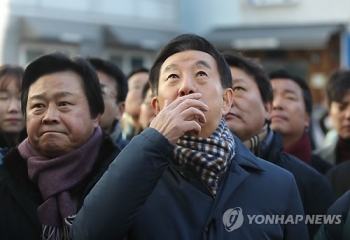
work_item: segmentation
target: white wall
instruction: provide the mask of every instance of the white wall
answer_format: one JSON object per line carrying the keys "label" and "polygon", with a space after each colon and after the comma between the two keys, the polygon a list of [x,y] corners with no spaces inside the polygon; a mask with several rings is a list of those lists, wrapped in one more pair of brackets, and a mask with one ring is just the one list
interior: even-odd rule
{"label": "white wall", "polygon": [[178,0],[93,0],[22,0],[10,0],[12,13],[21,16],[28,16],[45,18],[60,19],[88,22],[99,24],[122,25],[123,26],[138,26],[142,25],[162,28],[166,27],[175,28],[179,26],[179,17]]}
{"label": "white wall", "polygon": [[294,24],[311,24],[334,23],[344,23],[350,25],[350,0],[296,0],[297,4],[285,5],[279,5],[263,7],[254,7],[249,3],[258,0],[181,0],[181,7],[182,13],[181,20],[181,24],[184,29],[189,29],[199,34],[204,33],[214,27],[227,27],[251,25],[270,25],[285,24],[289,25]]}
{"label": "white wall", "polygon": [[296,4],[292,5],[268,7],[253,7],[249,5],[247,0],[240,0],[240,10],[241,8],[238,24],[292,24],[333,23],[345,22],[350,23],[350,0],[298,0]]}
{"label": "white wall", "polygon": [[182,29],[186,32],[190,32],[198,34],[203,34],[205,33],[214,26],[220,26],[231,25],[238,22],[239,10],[239,0],[180,0],[180,8],[181,16],[180,21]]}

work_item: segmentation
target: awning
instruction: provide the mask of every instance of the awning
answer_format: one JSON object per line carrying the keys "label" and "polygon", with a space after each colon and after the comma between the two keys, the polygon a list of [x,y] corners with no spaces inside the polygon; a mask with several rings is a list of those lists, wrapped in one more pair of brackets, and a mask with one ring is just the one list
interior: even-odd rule
{"label": "awning", "polygon": [[137,46],[142,48],[153,49],[158,49],[164,46],[172,39],[180,33],[176,31],[161,30],[142,28],[125,27],[119,26],[111,26],[107,28],[112,34],[115,41],[124,45]]}
{"label": "awning", "polygon": [[24,18],[22,21],[23,33],[22,37],[25,39],[35,39],[33,40],[42,39],[47,39],[66,42],[77,43],[84,41],[96,41],[101,38],[102,34],[102,29],[100,25],[90,24],[89,23],[55,20],[35,18]]}
{"label": "awning", "polygon": [[218,47],[223,48],[246,49],[246,50],[253,49],[318,49],[323,48],[333,33],[341,31],[345,27],[340,24],[330,24],[328,25],[311,25],[289,26],[255,26],[224,28],[216,28],[206,35],[206,38]]}

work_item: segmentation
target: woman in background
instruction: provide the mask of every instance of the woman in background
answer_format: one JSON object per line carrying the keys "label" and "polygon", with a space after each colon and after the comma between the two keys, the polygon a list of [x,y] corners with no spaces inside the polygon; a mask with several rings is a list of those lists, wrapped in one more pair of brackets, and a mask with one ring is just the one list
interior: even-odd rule
{"label": "woman in background", "polygon": [[[14,147],[20,143],[26,136],[25,125],[24,118],[21,112],[20,92],[23,74],[23,68],[19,66],[13,65],[2,65],[0,68],[0,144],[1,154],[0,156],[5,154],[10,147]],[[1,156],[0,158],[0,164],[1,162]]]}

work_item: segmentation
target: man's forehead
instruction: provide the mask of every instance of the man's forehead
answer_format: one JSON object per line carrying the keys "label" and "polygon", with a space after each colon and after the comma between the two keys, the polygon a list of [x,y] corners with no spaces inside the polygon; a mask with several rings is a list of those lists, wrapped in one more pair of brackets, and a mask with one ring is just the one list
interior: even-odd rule
{"label": "man's forehead", "polygon": [[[271,79],[271,84],[274,90],[278,87],[279,90],[284,91],[288,91],[301,92],[302,90],[300,86],[294,81],[290,79],[284,78],[274,78],[276,79]],[[277,81],[280,83],[279,85],[277,82]]]}
{"label": "man's forehead", "polygon": [[193,67],[198,66],[204,67],[210,69],[214,68],[216,65],[215,59],[212,56],[205,52],[193,50],[188,50],[190,51],[185,51],[177,53],[174,54],[168,57],[163,63],[161,67],[161,71],[164,72],[168,71],[175,68],[180,68],[184,66],[189,66]]}

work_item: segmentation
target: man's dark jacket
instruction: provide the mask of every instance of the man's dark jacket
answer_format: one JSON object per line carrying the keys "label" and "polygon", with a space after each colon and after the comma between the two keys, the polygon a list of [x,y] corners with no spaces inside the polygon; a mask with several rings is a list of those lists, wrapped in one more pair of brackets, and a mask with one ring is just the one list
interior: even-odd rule
{"label": "man's dark jacket", "polygon": [[[41,225],[37,216],[37,207],[43,203],[42,195],[37,186],[29,179],[28,174],[27,162],[21,157],[17,148],[12,148],[3,159],[3,163],[0,167],[0,240],[41,240]],[[96,163],[95,164],[93,170],[77,188],[79,192],[78,196],[80,196],[77,203],[79,210],[82,205],[85,197],[107,169],[110,163],[113,161],[120,151],[108,136],[104,134],[104,138],[100,148]]]}
{"label": "man's dark jacket", "polygon": [[[303,216],[303,207],[293,175],[289,172],[273,164],[258,158],[244,146],[242,142],[235,137],[235,154],[229,167],[220,181],[217,194],[214,198],[208,191],[196,172],[186,165],[179,166],[173,159],[174,146],[164,136],[154,129],[149,128],[133,138],[130,142],[110,165],[108,170],[88,195],[71,228],[71,235],[74,240],[92,240],[125,239],[134,240],[139,239],[166,240],[224,240],[228,239],[275,240],[308,240],[307,227],[299,221],[294,224],[282,222],[264,223],[259,222],[266,216],[286,215],[291,216]],[[258,221],[254,221],[252,217],[258,217]]]}
{"label": "man's dark jacket", "polygon": [[[283,152],[283,137],[278,133],[273,131],[273,139],[269,145],[265,155],[260,157],[285,169],[289,171],[293,174],[297,184],[302,201],[305,213],[305,215],[324,215],[335,200],[335,198],[330,184],[326,178],[316,170],[299,159],[287,153]],[[309,224],[308,227],[310,238],[315,234],[320,226],[319,224]]]}

